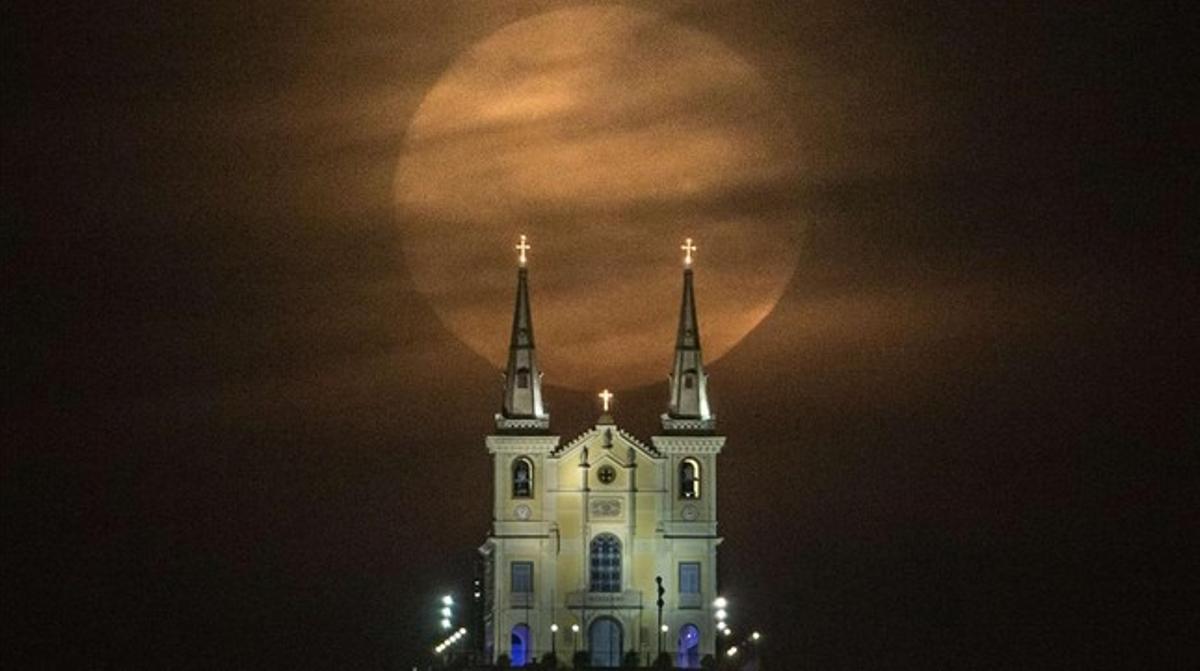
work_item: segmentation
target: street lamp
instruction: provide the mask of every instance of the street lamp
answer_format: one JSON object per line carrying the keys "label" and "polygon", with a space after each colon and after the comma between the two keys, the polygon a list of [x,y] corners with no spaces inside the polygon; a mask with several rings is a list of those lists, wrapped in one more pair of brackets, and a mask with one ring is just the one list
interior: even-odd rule
{"label": "street lamp", "polygon": [[557,661],[556,646],[556,635],[559,629],[558,623],[553,623],[550,625],[550,629],[552,636],[552,649],[551,651]]}
{"label": "street lamp", "polygon": [[761,638],[761,634],[756,631],[751,634],[752,639],[756,641],[757,641]]}
{"label": "street lamp", "polygon": [[573,659],[578,650],[578,640],[579,636],[580,628],[579,624],[575,623],[571,625],[571,629],[573,636],[572,655]]}
{"label": "street lamp", "polygon": [[[713,614],[718,635],[716,652],[719,658],[721,641],[719,636],[724,636],[728,645],[730,632],[727,622],[728,616],[727,608],[729,604],[728,600],[722,596],[718,596],[713,600],[712,605],[715,610]],[[734,651],[737,648],[729,648]]]}
{"label": "street lamp", "polygon": [[451,607],[454,603],[453,599],[451,595],[443,595],[441,599],[442,606],[440,610],[440,614],[441,618],[440,623],[442,629],[449,630],[452,626],[452,611]]}
{"label": "street lamp", "polygon": [[663,638],[662,634],[665,630],[662,621],[662,613],[664,605],[664,601],[663,597],[665,592],[663,585],[663,578],[657,575],[655,579],[657,586],[657,598],[656,602],[658,615],[658,623],[660,627],[660,632],[658,638],[658,655],[662,656]]}

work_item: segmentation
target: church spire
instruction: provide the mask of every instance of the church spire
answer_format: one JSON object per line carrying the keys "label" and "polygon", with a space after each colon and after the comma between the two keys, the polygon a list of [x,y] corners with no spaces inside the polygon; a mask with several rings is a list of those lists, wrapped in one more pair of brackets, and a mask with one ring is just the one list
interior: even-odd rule
{"label": "church spire", "polygon": [[532,247],[526,243],[526,236],[520,235],[520,243],[516,247],[519,253],[519,262],[516,298],[506,373],[502,412],[495,416],[497,428],[503,430],[543,430],[549,427],[549,416],[545,409],[542,396],[541,372],[537,366],[527,277],[527,251]]}
{"label": "church spire", "polygon": [[697,250],[689,237],[681,248],[685,253],[683,279],[683,291],[673,368],[670,378],[670,400],[668,412],[661,417],[664,431],[710,431],[715,429],[715,417],[710,410],[707,392],[707,375],[704,369],[693,287],[692,253]]}

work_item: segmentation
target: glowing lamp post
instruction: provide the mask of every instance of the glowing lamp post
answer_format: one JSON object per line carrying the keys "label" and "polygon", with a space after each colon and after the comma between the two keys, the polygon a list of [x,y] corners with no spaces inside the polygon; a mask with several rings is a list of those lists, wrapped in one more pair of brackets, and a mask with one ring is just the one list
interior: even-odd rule
{"label": "glowing lamp post", "polygon": [[442,607],[440,610],[441,619],[440,623],[443,630],[449,630],[453,626],[452,617],[453,619],[452,607],[454,603],[453,599],[450,595],[446,595],[441,598]]}
{"label": "glowing lamp post", "polygon": [[[729,629],[726,622],[728,615],[726,609],[729,604],[727,599],[722,596],[718,596],[712,603],[713,608],[715,609],[714,616],[717,632],[728,638],[730,633]],[[720,641],[718,638],[718,657],[719,655],[719,647]]]}

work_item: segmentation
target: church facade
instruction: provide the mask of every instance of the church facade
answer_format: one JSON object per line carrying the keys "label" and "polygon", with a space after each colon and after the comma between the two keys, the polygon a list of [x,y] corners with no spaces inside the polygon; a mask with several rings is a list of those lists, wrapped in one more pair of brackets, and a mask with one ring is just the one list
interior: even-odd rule
{"label": "church facade", "polygon": [[603,393],[605,409],[595,425],[567,443],[551,433],[535,349],[524,241],[522,237],[514,314],[502,407],[485,444],[493,462],[493,525],[480,551],[483,565],[483,656],[492,662],[504,654],[518,667],[553,653],[565,664],[578,652],[585,653],[591,666],[616,667],[632,652],[643,665],[666,651],[677,667],[698,669],[703,656],[715,653],[714,599],[717,595],[717,459],[725,443],[710,409],[695,304],[690,239],[682,279],[682,300],[668,399],[659,434],[643,441],[617,426],[608,410],[609,393]]}

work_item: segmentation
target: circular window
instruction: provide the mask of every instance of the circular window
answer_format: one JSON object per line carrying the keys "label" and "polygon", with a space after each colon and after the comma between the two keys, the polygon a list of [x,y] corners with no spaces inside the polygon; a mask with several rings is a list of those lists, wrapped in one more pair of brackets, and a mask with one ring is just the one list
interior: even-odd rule
{"label": "circular window", "polygon": [[616,471],[612,466],[607,465],[600,467],[597,474],[599,481],[605,484],[610,484],[616,479]]}

